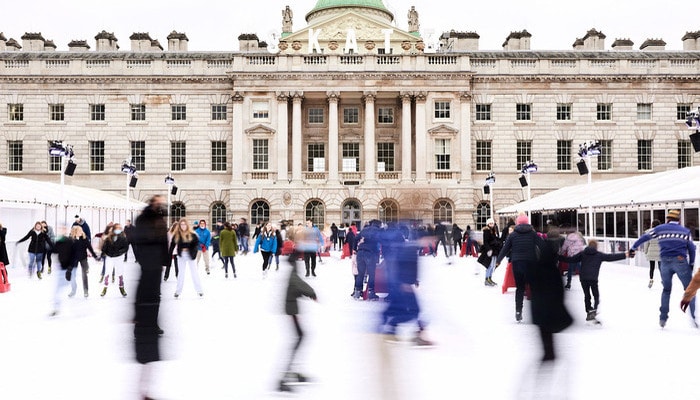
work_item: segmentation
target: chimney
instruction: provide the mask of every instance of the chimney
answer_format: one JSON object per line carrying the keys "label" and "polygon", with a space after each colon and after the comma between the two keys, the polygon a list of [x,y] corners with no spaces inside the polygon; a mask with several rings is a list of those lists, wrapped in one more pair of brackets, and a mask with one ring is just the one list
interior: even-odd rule
{"label": "chimney", "polygon": [[239,44],[239,50],[242,52],[254,52],[259,50],[259,37],[255,34],[242,34],[238,36]]}
{"label": "chimney", "polygon": [[665,49],[666,42],[661,39],[648,39],[640,46],[640,50],[649,51],[664,51]]}
{"label": "chimney", "polygon": [[0,51],[6,51],[6,44],[7,40],[3,33],[1,31],[0,34]]}
{"label": "chimney", "polygon": [[152,43],[153,39],[151,39],[149,33],[139,33],[137,32],[132,34],[129,38],[131,42],[131,52],[146,52],[152,50]]}
{"label": "chimney", "polygon": [[573,44],[572,46],[574,50],[584,50],[584,43],[583,39],[579,38],[577,38]]}
{"label": "chimney", "polygon": [[116,51],[120,48],[117,44],[117,39],[113,33],[107,32],[103,30],[95,36],[96,44],[96,51],[100,52],[101,51]]}
{"label": "chimney", "polygon": [[476,51],[479,49],[479,40],[480,36],[474,32],[457,32],[452,30],[449,32],[445,32],[440,36],[439,52],[453,52]]}
{"label": "chimney", "polygon": [[88,51],[90,48],[86,40],[72,40],[68,45],[69,51],[74,52],[81,52]]}
{"label": "chimney", "polygon": [[634,43],[629,39],[619,39],[618,37],[612,45],[612,49],[614,50],[623,51],[629,51],[633,50],[633,47]]}
{"label": "chimney", "polygon": [[168,51],[188,51],[188,40],[187,36],[183,33],[175,32],[177,31],[173,31],[167,36],[168,44]]}
{"label": "chimney", "polygon": [[38,33],[30,33],[28,32],[21,36],[23,47],[25,51],[45,51],[45,40],[42,36],[40,32]]}
{"label": "chimney", "polygon": [[6,42],[6,51],[19,51],[22,47],[15,39],[11,38]]}
{"label": "chimney", "polygon": [[511,32],[503,44],[503,50],[507,51],[516,50],[530,50],[530,39],[532,35],[525,30],[518,32]]}
{"label": "chimney", "polygon": [[151,40],[151,46],[150,51],[163,51],[163,47],[162,47],[157,39],[153,39],[155,40]]}
{"label": "chimney", "polygon": [[590,29],[582,39],[584,44],[584,50],[605,50],[604,41],[606,37],[603,33],[598,31],[595,29]]}
{"label": "chimney", "polygon": [[682,38],[683,46],[683,50],[688,51],[693,51],[698,50],[698,46],[700,43],[700,30],[695,32],[687,32]]}
{"label": "chimney", "polygon": [[56,46],[54,42],[51,40],[46,40],[44,43],[44,51],[54,51],[56,50]]}

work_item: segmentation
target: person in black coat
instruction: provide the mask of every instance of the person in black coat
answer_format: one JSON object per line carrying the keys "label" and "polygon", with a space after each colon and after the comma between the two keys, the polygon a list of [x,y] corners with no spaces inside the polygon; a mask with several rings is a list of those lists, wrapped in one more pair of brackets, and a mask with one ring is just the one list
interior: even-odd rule
{"label": "person in black coat", "polygon": [[56,277],[56,283],[53,302],[53,310],[50,314],[51,317],[55,316],[59,313],[64,293],[62,293],[63,289],[68,286],[71,280],[71,265],[76,256],[72,238],[65,235],[66,228],[62,225],[59,239],[56,241],[55,245],[52,245],[52,252],[57,254],[60,268],[63,273]]}
{"label": "person in black coat", "polygon": [[463,232],[461,228],[455,223],[452,227],[452,231],[451,233],[453,242],[454,250],[454,254],[459,254],[461,250],[462,244],[462,240]]}
{"label": "person in black coat", "polygon": [[88,297],[88,281],[87,277],[89,270],[89,266],[87,258],[88,250],[96,261],[98,258],[90,242],[79,225],[73,225],[70,232],[70,237],[73,241],[74,257],[68,269],[72,271],[73,275],[71,279],[71,291],[68,297],[72,297],[76,294],[77,288],[77,272],[78,264],[80,264],[82,271],[82,278],[84,293],[84,297]]}
{"label": "person in black coat", "polygon": [[160,360],[159,343],[159,335],[163,333],[158,324],[158,319],[161,289],[160,290],[162,268],[170,263],[170,254],[168,250],[167,226],[164,216],[166,212],[166,202],[163,196],[157,195],[151,198],[148,205],[136,219],[133,234],[133,240],[136,259],[140,266],[141,272],[136,293],[134,323],[136,361],[143,365],[139,384],[141,393],[147,398],[150,368],[146,364]]}
{"label": "person in black coat", "polygon": [[279,270],[279,256],[281,255],[284,243],[284,240],[282,236],[280,228],[275,225],[273,225],[274,232],[276,237],[277,243],[275,254],[276,270]]}
{"label": "person in black coat", "polygon": [[29,258],[28,271],[30,277],[31,277],[36,266],[36,273],[38,278],[42,280],[42,261],[46,254],[47,248],[52,248],[53,244],[45,230],[43,230],[41,222],[37,221],[35,224],[33,229],[28,232],[25,236],[17,241],[16,245],[30,239],[30,243],[28,247]]}
{"label": "person in black coat", "polygon": [[[596,317],[599,304],[599,295],[598,280],[601,264],[605,261],[611,262],[625,259],[629,253],[616,253],[610,254],[602,253],[597,250],[598,243],[594,238],[588,241],[588,246],[582,251],[570,257],[564,256],[559,256],[559,260],[565,262],[574,263],[581,262],[579,279],[584,293],[584,303],[587,316],[586,320],[595,323],[599,323]],[[591,306],[591,295],[594,302]]]}
{"label": "person in black coat", "polygon": [[493,219],[489,218],[482,231],[483,237],[483,244],[481,247],[481,253],[477,261],[487,269],[485,276],[485,286],[495,286],[498,284],[492,280],[492,275],[497,265],[496,259],[501,250],[502,244],[499,237],[498,229]]}
{"label": "person in black coat", "polygon": [[1,262],[7,267],[10,263],[8,254],[6,246],[6,242],[7,228],[3,227],[1,223],[0,226],[0,262]]}

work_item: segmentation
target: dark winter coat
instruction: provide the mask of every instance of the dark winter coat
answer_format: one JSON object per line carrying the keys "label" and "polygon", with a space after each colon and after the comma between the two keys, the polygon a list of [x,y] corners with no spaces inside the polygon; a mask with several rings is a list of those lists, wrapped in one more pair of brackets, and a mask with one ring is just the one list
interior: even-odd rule
{"label": "dark winter coat", "polygon": [[199,250],[200,239],[198,238],[197,234],[193,234],[191,239],[187,242],[182,236],[178,241],[173,236],[169,249],[169,253],[172,254],[176,247],[177,249],[177,255],[182,257],[183,251],[187,251],[192,259],[195,259]]}
{"label": "dark winter coat", "polygon": [[463,232],[461,228],[457,227],[453,227],[452,230],[452,238],[454,242],[458,242],[462,240],[462,238]]}
{"label": "dark winter coat", "polygon": [[288,315],[295,315],[299,313],[298,301],[298,297],[305,296],[315,300],[317,297],[314,289],[299,276],[294,265],[291,265],[286,293],[285,304],[285,313]]}
{"label": "dark winter coat", "polygon": [[0,231],[0,262],[1,262],[6,266],[10,264],[9,257],[7,251],[6,244],[6,240],[7,228],[3,227]]}
{"label": "dark winter coat", "polygon": [[572,324],[573,320],[564,303],[564,289],[558,265],[558,254],[561,243],[560,238],[544,240],[536,236],[536,242],[540,251],[540,258],[538,262],[530,262],[526,271],[526,283],[530,285],[531,299],[531,307],[533,323],[545,331],[556,333],[563,330]]}
{"label": "dark winter coat", "polygon": [[[491,229],[487,226],[483,228],[483,244],[481,247],[481,253],[477,261],[485,267],[488,268],[490,265],[492,257],[497,257],[501,248],[501,243],[496,229]],[[489,256],[489,250],[492,253]]]}
{"label": "dark winter coat", "polygon": [[277,242],[275,254],[275,255],[280,256],[283,248],[284,242],[281,233],[279,229],[277,229],[276,231],[275,229],[275,234]]}
{"label": "dark winter coat", "polygon": [[603,261],[616,261],[626,259],[626,253],[617,253],[609,254],[600,252],[595,248],[588,246],[582,251],[575,255],[569,257],[563,256],[559,256],[559,260],[571,263],[581,262],[579,280],[588,280],[597,281],[599,276],[600,268]]}
{"label": "dark winter coat", "polygon": [[76,256],[75,251],[73,246],[74,242],[70,237],[63,236],[53,246],[52,252],[57,254],[60,267],[63,270],[71,269],[72,263]]}
{"label": "dark winter coat", "polygon": [[47,247],[47,243],[50,249],[53,245],[47,233],[43,231],[38,232],[33,229],[26,234],[23,238],[19,239],[17,243],[20,243],[30,239],[30,243],[28,247],[28,253],[46,253]]}
{"label": "dark winter coat", "polygon": [[73,243],[74,253],[75,257],[72,264],[76,263],[87,258],[87,252],[89,251],[90,253],[95,259],[98,258],[89,240],[85,238],[80,238],[78,239],[74,239]]}
{"label": "dark winter coat", "polygon": [[150,207],[146,207],[138,217],[135,222],[135,227],[132,233],[132,241],[134,245],[135,256],[142,268],[148,267],[159,268],[170,264],[172,253],[168,253],[168,239],[167,235],[168,227],[162,214]]}
{"label": "dark winter coat", "polygon": [[518,261],[536,261],[535,245],[537,242],[538,236],[531,225],[527,224],[516,225],[514,230],[507,238],[501,250],[498,255],[497,263],[500,263],[505,257],[509,257],[509,262]]}
{"label": "dark winter coat", "polygon": [[126,254],[128,250],[129,243],[125,235],[113,235],[112,237],[105,240],[102,246],[102,255],[110,257],[118,257]]}

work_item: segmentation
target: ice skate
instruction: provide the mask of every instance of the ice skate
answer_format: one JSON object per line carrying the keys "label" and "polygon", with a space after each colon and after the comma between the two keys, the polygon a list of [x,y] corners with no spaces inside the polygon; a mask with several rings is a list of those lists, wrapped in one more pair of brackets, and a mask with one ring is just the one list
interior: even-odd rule
{"label": "ice skate", "polygon": [[521,311],[517,311],[515,315],[516,321],[516,322],[521,323],[522,321],[522,313]]}
{"label": "ice skate", "polygon": [[127,294],[124,288],[125,287],[120,286],[119,289],[122,296],[125,297],[127,296]]}
{"label": "ice skate", "polygon": [[648,284],[648,288],[652,288],[654,280],[652,279],[650,279]]}

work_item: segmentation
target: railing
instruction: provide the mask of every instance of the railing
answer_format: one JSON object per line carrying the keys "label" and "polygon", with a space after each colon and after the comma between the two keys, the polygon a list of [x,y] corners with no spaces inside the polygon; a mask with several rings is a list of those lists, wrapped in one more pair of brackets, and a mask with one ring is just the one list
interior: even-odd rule
{"label": "railing", "polygon": [[318,65],[327,64],[327,56],[304,56],[303,59],[303,63],[307,65]]}
{"label": "railing", "polygon": [[427,57],[427,61],[428,65],[456,65],[457,63],[458,57],[453,55],[431,55]]}
{"label": "railing", "polygon": [[473,68],[487,68],[492,69],[496,68],[496,60],[494,59],[474,59],[470,61]]}
{"label": "railing", "polygon": [[207,68],[231,68],[232,66],[232,61],[230,60],[207,60],[206,63]]}
{"label": "railing", "polygon": [[45,60],[45,66],[48,68],[66,68],[70,67],[70,60],[67,60],[60,59],[56,60]]}
{"label": "railing", "polygon": [[5,67],[8,68],[25,68],[29,67],[29,60],[5,60]]}
{"label": "railing", "polygon": [[360,65],[364,63],[364,57],[362,56],[340,56],[339,59],[340,64],[345,65]]}
{"label": "railing", "polygon": [[510,63],[512,68],[535,68],[537,64],[537,60],[523,60],[518,59],[514,60],[511,60]]}
{"label": "railing", "polygon": [[108,60],[86,60],[86,65],[85,63],[86,68],[105,68],[110,67],[112,61]]}
{"label": "railing", "polygon": [[275,65],[276,63],[277,57],[275,56],[270,55],[266,55],[264,56],[246,56],[245,58],[248,65]]}
{"label": "railing", "polygon": [[382,180],[398,180],[399,178],[399,172],[393,171],[389,172],[377,172],[377,179]]}
{"label": "railing", "polygon": [[556,60],[556,59],[550,61],[550,65],[555,68],[564,68],[571,69],[576,68],[577,64],[577,60]]}
{"label": "railing", "polygon": [[656,61],[654,60],[632,60],[631,59],[630,64],[632,68],[656,68]]}
{"label": "railing", "polygon": [[340,172],[340,174],[341,180],[346,181],[358,181],[362,179],[363,175],[363,173],[359,172]]}
{"label": "railing", "polygon": [[151,66],[151,60],[126,60],[126,64],[127,68],[150,68]]}
{"label": "railing", "polygon": [[326,180],[327,178],[327,173],[325,172],[304,172],[304,180]]}
{"label": "railing", "polygon": [[398,56],[385,56],[379,55],[381,56],[377,56],[377,64],[380,65],[396,65],[401,63],[401,58]]}
{"label": "railing", "polygon": [[590,60],[590,66],[596,68],[616,68],[617,64],[617,60]]}
{"label": "railing", "polygon": [[188,68],[186,67],[191,67],[191,60],[166,60],[166,64],[167,68],[179,68],[183,67]]}
{"label": "railing", "polygon": [[432,175],[432,179],[439,180],[449,180],[453,179],[453,172],[449,171],[437,171],[435,172],[431,172],[430,175]]}

